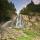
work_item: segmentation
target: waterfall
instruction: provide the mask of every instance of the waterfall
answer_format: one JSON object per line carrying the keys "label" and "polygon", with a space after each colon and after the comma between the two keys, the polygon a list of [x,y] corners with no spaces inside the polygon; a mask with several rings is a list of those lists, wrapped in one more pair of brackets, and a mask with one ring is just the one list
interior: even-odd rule
{"label": "waterfall", "polygon": [[18,28],[22,28],[23,26],[22,16],[19,14],[18,16],[17,14],[16,23],[16,27]]}

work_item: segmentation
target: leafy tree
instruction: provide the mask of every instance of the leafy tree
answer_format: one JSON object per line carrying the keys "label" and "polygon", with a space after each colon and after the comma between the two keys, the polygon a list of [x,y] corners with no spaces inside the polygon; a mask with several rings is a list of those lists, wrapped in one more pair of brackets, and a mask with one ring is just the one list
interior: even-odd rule
{"label": "leafy tree", "polygon": [[11,1],[10,3],[10,7],[9,12],[10,16],[11,16],[15,14],[16,16],[16,9],[14,3],[13,5]]}
{"label": "leafy tree", "polygon": [[37,14],[40,15],[40,4],[36,5],[31,1],[32,2],[25,7],[27,8],[23,8],[20,12],[22,14],[32,16]]}
{"label": "leafy tree", "polygon": [[[12,14],[16,14],[16,9],[14,3],[13,5],[11,1],[9,4],[8,0],[0,0],[0,23],[2,21],[6,21],[10,19],[12,15]],[[11,15],[11,16],[10,17],[10,15]]]}

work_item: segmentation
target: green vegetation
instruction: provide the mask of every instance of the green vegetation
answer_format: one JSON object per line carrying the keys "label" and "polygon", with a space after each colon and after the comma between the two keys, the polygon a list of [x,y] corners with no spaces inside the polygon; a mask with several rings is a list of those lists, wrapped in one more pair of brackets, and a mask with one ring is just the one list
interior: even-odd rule
{"label": "green vegetation", "polygon": [[[40,33],[36,32],[33,32],[35,31],[28,29],[28,31],[26,27],[24,30],[23,28],[23,31],[24,35],[20,37],[17,38],[17,40],[33,40],[35,37],[35,40],[36,40],[37,35],[40,39],[39,33],[40,35]],[[38,38],[38,40],[39,40],[39,39]]]}
{"label": "green vegetation", "polygon": [[10,20],[11,16],[14,14],[16,14],[16,9],[14,3],[13,5],[11,1],[9,4],[8,0],[0,0],[0,22]]}
{"label": "green vegetation", "polygon": [[32,40],[32,37],[29,36],[27,37],[24,36],[22,37],[17,38],[17,40]]}
{"label": "green vegetation", "polygon": [[20,14],[32,16],[36,15],[40,15],[40,4],[36,5],[32,2],[29,4],[19,12],[22,13]]}

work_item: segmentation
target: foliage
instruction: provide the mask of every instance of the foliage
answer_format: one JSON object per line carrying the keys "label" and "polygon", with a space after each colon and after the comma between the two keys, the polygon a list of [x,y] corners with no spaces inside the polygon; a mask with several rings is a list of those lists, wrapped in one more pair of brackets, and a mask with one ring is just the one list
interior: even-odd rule
{"label": "foliage", "polygon": [[31,15],[32,16],[38,14],[40,15],[40,4],[36,5],[32,2],[29,4],[19,12],[22,14],[27,15]]}
{"label": "foliage", "polygon": [[[13,5],[11,1],[9,4],[8,0],[0,0],[0,21],[5,21],[10,19],[13,14],[16,14],[15,10],[16,11],[14,3]],[[11,15],[11,16],[10,17],[10,15]],[[6,18],[7,18],[7,19],[6,20]]]}

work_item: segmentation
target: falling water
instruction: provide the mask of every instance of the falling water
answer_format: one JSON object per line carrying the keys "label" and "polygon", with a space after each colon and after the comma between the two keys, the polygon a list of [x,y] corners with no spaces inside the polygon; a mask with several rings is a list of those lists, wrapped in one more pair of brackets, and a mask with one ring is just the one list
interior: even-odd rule
{"label": "falling water", "polygon": [[16,24],[17,29],[18,28],[22,28],[23,26],[22,16],[20,15],[21,14],[17,15]]}

